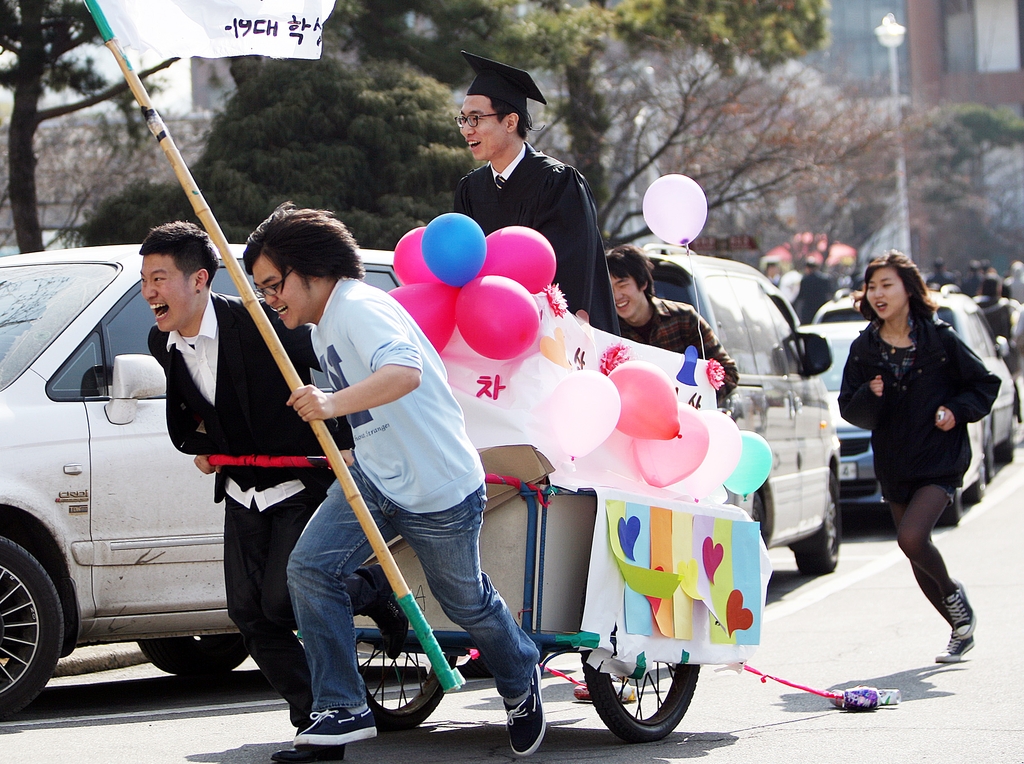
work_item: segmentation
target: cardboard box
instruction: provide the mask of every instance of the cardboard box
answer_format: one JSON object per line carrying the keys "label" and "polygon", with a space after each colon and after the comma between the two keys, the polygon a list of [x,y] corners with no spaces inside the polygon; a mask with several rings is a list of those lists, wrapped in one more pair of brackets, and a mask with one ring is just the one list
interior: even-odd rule
{"label": "cardboard box", "polygon": [[[526,615],[534,631],[546,633],[576,633],[581,623],[596,511],[596,497],[585,494],[560,494],[552,497],[546,512],[536,500],[532,534],[529,504],[512,486],[488,484],[488,502],[480,538],[481,565],[521,626]],[[552,469],[546,458],[532,446],[504,446],[481,450],[481,457],[487,473],[515,477],[530,483],[541,481]],[[435,631],[462,631],[449,620],[431,594],[415,554],[403,540],[391,545],[395,559],[428,622]],[[528,582],[527,564],[531,536],[534,553]],[[373,627],[371,620],[359,618],[356,626]],[[525,597],[528,585],[531,597]]]}

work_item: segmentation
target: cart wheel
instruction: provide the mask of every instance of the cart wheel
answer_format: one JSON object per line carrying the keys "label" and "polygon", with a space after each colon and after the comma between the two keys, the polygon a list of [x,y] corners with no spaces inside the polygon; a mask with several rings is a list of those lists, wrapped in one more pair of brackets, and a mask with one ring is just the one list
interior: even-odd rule
{"label": "cart wheel", "polygon": [[584,662],[584,674],[594,706],[608,729],[624,741],[632,743],[652,742],[664,738],[676,728],[689,707],[698,679],[699,665],[677,665],[658,663],[641,679],[621,681],[617,678],[601,672]]}
{"label": "cart wheel", "polygon": [[[374,716],[377,729],[384,731],[408,730],[414,728],[426,720],[438,705],[445,692],[433,672],[426,656],[422,654],[402,652],[395,660],[389,659],[380,649],[374,648],[368,653],[360,653],[360,672],[366,686],[367,702]],[[454,665],[454,658],[449,658],[450,665]]]}

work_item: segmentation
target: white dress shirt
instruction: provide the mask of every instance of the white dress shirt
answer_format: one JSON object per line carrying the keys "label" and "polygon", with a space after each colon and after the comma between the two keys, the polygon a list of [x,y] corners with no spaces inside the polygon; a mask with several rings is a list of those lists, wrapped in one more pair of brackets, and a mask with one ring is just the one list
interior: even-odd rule
{"label": "white dress shirt", "polygon": [[[216,376],[219,353],[218,333],[219,326],[211,295],[205,309],[198,335],[194,337],[184,337],[177,331],[169,332],[167,348],[176,347],[181,353],[191,377],[202,395],[211,405],[215,405],[216,395]],[[229,476],[225,482],[225,492],[245,507],[255,506],[262,511],[302,491],[304,486],[300,480],[290,480],[261,491],[252,488],[244,490]]]}
{"label": "white dress shirt", "polygon": [[491,166],[492,173],[495,179],[500,175],[505,181],[507,181],[520,162],[525,156],[526,144],[524,143],[519,153],[501,173],[498,173],[492,165]]}

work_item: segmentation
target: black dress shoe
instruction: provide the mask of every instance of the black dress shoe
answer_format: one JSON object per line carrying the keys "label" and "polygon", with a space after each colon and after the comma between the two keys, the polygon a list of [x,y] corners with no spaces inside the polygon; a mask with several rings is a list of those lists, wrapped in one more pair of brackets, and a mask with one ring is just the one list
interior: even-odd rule
{"label": "black dress shoe", "polygon": [[407,617],[398,604],[393,595],[389,594],[386,598],[380,599],[370,607],[365,609],[364,613],[372,618],[376,624],[381,635],[384,651],[388,658],[394,660],[401,654],[408,634],[409,622]]}
{"label": "black dress shoe", "polygon": [[271,759],[276,762],[282,762],[294,764],[302,764],[323,761],[338,761],[344,759],[345,745],[339,746],[311,747],[299,750],[294,748],[279,751],[272,754]]}

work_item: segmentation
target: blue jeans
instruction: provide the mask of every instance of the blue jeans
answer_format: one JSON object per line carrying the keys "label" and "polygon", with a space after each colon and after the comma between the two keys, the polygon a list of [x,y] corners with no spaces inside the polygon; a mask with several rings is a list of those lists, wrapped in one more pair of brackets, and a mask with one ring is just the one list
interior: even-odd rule
{"label": "blue jeans", "polygon": [[[393,503],[369,481],[356,465],[350,471],[385,541],[401,535],[416,552],[431,591],[448,617],[469,633],[494,676],[497,690],[505,698],[515,698],[527,692],[540,652],[514,620],[505,603],[480,568],[478,541],[486,495],[482,487],[445,511],[422,514],[410,512]],[[365,687],[358,670],[351,603],[343,580],[373,553],[339,483],[335,483],[299,538],[289,560],[287,574],[295,615],[302,635],[312,678],[313,710],[357,707],[365,703]]]}

